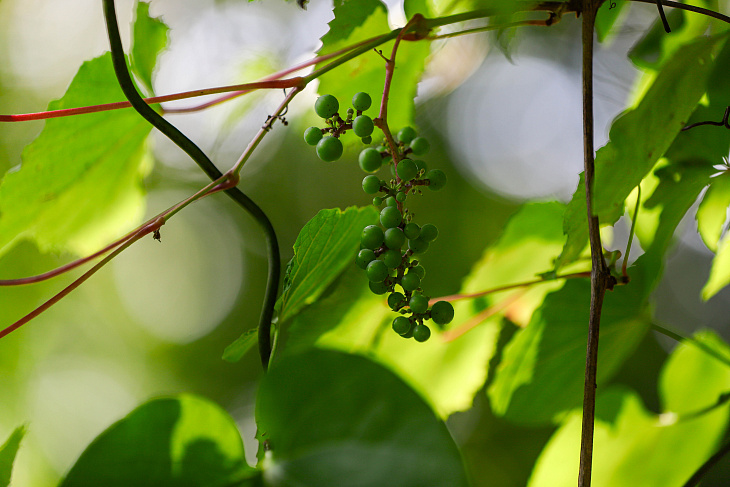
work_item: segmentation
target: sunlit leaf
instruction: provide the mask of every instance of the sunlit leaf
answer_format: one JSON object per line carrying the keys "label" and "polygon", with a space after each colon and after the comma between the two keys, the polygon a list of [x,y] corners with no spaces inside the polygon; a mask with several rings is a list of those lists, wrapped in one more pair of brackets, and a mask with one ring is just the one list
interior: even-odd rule
{"label": "sunlit leaf", "polygon": [[257,396],[256,413],[260,441],[266,442],[268,450],[264,463],[266,485],[277,486],[306,485],[359,485],[364,486],[387,485],[410,486],[437,485],[464,486],[468,484],[459,452],[443,422],[439,420],[421,398],[392,373],[363,357],[330,351],[312,350],[302,354],[284,357],[274,362],[261,382]]}
{"label": "sunlit leaf", "polygon": [[711,183],[698,208],[696,216],[698,225],[698,231],[704,242],[710,250],[716,251],[725,224],[727,219],[727,213],[730,206],[730,172],[726,171],[721,175],[711,179]]}
{"label": "sunlit leaf", "polygon": [[[666,363],[661,375],[659,392],[664,406],[664,412],[658,416],[647,411],[635,393],[621,387],[612,387],[599,393],[596,408],[592,485],[610,487],[622,485],[639,485],[649,487],[681,486],[712,453],[726,426],[729,406],[725,404],[714,409],[707,408],[716,404],[719,396],[730,388],[730,368],[688,342],[679,346]],[[569,416],[544,449],[536,465],[528,487],[565,487],[575,485],[581,434],[581,411],[577,410]],[[713,334],[705,333],[695,338],[729,356],[727,346]]]}
{"label": "sunlit leaf", "polygon": [[285,275],[284,289],[276,305],[279,310],[279,322],[284,323],[307,305],[315,301],[326,287],[348,266],[354,266],[354,259],[359,245],[361,232],[365,226],[376,223],[378,214],[373,206],[363,208],[351,207],[343,211],[336,209],[322,210],[303,227],[294,245],[294,255]]}
{"label": "sunlit leaf", "polygon": [[[628,1],[620,0],[610,0],[602,3],[598,11],[595,22],[595,26],[597,37],[600,42],[605,42],[610,36],[613,30],[617,28],[616,25],[620,17],[622,12],[625,12],[625,8],[629,3]],[[620,27],[621,23],[619,21],[618,26]]]}
{"label": "sunlit leaf", "polygon": [[25,434],[25,426],[20,426],[14,430],[2,446],[0,446],[0,487],[6,487],[10,484],[13,464],[22,439]]}
{"label": "sunlit leaf", "polygon": [[245,332],[231,344],[226,347],[223,354],[223,359],[229,362],[237,362],[250,350],[256,346],[258,337],[258,330],[254,328]]}
{"label": "sunlit leaf", "polygon": [[727,234],[722,240],[715,256],[713,260],[709,278],[702,290],[701,295],[704,300],[708,300],[723,288],[730,283],[730,238]]}
{"label": "sunlit leaf", "polygon": [[166,48],[169,28],[160,19],[149,17],[149,3],[139,2],[137,5],[130,58],[132,69],[142,83],[148,95],[153,94],[152,76],[156,65],[157,55]]}

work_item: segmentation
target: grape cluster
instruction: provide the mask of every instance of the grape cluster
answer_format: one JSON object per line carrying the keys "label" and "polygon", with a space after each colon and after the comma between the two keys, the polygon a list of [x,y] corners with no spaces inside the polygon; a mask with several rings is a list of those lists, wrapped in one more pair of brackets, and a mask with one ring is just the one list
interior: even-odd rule
{"label": "grape cluster", "polygon": [[315,101],[315,111],[317,115],[324,119],[327,126],[324,128],[310,127],[304,131],[304,140],[308,145],[315,146],[318,157],[325,162],[334,162],[342,156],[343,150],[343,144],[338,138],[348,130],[352,130],[365,144],[369,144],[373,141],[371,136],[375,127],[372,118],[363,114],[372,104],[371,97],[366,93],[361,92],[354,95],[352,102],[352,108],[347,108],[345,120],[339,114],[339,101],[332,95],[322,95]]}
{"label": "grape cluster", "polygon": [[[356,265],[366,272],[371,292],[380,295],[388,294],[387,301],[390,308],[400,314],[392,322],[392,329],[401,336],[423,342],[429,339],[432,330],[423,321],[430,320],[440,326],[450,323],[454,316],[454,309],[448,301],[438,301],[429,308],[429,297],[424,294],[420,284],[426,272],[415,257],[427,251],[439,233],[436,226],[429,223],[419,226],[405,205],[408,195],[420,194],[423,185],[436,192],[446,185],[446,175],[439,169],[428,170],[426,163],[417,157],[424,155],[431,149],[427,139],[419,136],[413,127],[406,127],[397,132],[392,150],[384,145],[365,148],[358,157],[359,167],[368,174],[362,181],[363,192],[373,196],[373,204],[380,209],[379,225],[369,225],[362,230],[361,248],[356,258]],[[315,112],[326,121],[326,128],[310,127],[305,131],[304,138],[308,145],[316,146],[316,152],[323,161],[331,162],[341,158],[343,147],[338,137],[350,129],[366,144],[371,144],[375,124],[371,118],[363,114],[371,105],[371,96],[362,92],[355,95],[344,119],[339,116],[339,101],[332,95],[322,95],[315,101]],[[383,180],[375,174],[386,166],[390,166],[391,180]]]}

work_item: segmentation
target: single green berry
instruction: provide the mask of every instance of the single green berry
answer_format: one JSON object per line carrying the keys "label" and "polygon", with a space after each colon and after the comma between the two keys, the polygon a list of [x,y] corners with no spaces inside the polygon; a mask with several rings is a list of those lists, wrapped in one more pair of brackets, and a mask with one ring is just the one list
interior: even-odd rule
{"label": "single green berry", "polygon": [[389,271],[386,265],[383,261],[379,260],[374,260],[367,265],[366,272],[367,276],[370,281],[375,282],[381,282],[385,280],[389,275]]}
{"label": "single green berry", "polygon": [[343,152],[343,146],[340,140],[331,136],[325,136],[316,144],[316,152],[320,159],[326,162],[333,162],[339,159]]}
{"label": "single green berry", "polygon": [[361,237],[361,243],[363,248],[374,250],[380,248],[384,241],[384,232],[379,226],[375,225],[369,225],[364,228]]}
{"label": "single green berry", "polygon": [[389,295],[387,301],[389,306],[393,311],[397,311],[405,305],[405,297],[402,293],[398,292],[394,292]]}
{"label": "single green berry", "polygon": [[414,155],[423,155],[427,153],[430,149],[430,144],[426,138],[422,137],[416,137],[410,142],[410,146],[411,150]]}
{"label": "single green berry", "polygon": [[371,136],[367,136],[361,138],[362,143],[368,145],[372,143],[372,138]]}
{"label": "single green berry", "polygon": [[399,250],[392,249],[388,250],[382,254],[383,261],[389,269],[395,269],[399,267],[402,262],[402,256]]}
{"label": "single green berry", "polygon": [[424,267],[420,265],[416,265],[409,270],[409,273],[414,273],[422,280],[424,279],[426,272]]}
{"label": "single green berry", "polygon": [[377,295],[381,295],[386,293],[389,289],[389,286],[384,282],[375,282],[369,281],[369,287],[371,291],[372,292]]}
{"label": "single green berry", "polygon": [[353,124],[352,122],[353,131],[357,136],[362,137],[366,137],[371,135],[374,129],[374,125],[372,120],[369,116],[365,115],[360,115],[354,119]]}
{"label": "single green berry", "polygon": [[405,225],[404,230],[405,236],[409,239],[416,239],[419,237],[421,230],[418,224],[410,222]]}
{"label": "single green berry", "polygon": [[412,180],[417,174],[418,170],[415,164],[412,160],[408,159],[404,159],[398,163],[397,173],[401,180],[408,181]]}
{"label": "single green berry", "polygon": [[427,165],[425,161],[419,159],[415,159],[414,162],[419,172],[422,171],[423,171],[424,175],[427,170]]}
{"label": "single green berry", "polygon": [[401,278],[401,287],[406,291],[413,291],[417,289],[420,285],[420,278],[414,273],[408,273]]}
{"label": "single green berry", "polygon": [[437,228],[434,224],[426,223],[421,229],[420,237],[419,238],[427,242],[431,242],[437,239],[439,233]]}
{"label": "single green berry", "polygon": [[370,249],[361,249],[358,254],[356,258],[356,262],[357,266],[364,270],[366,269],[369,263],[376,259],[375,253]]}
{"label": "single green berry", "polygon": [[352,100],[352,104],[355,109],[359,111],[364,111],[368,109],[371,105],[372,101],[370,95],[364,92],[358,92],[353,96]]}
{"label": "single green berry", "polygon": [[400,225],[402,221],[402,216],[400,212],[397,207],[393,206],[387,206],[380,212],[380,223],[386,228],[392,228],[396,227]]}
{"label": "single green berry", "polygon": [[416,239],[408,239],[408,247],[414,254],[418,254],[425,253],[429,247],[429,243],[423,240],[420,237]]}
{"label": "single green berry", "polygon": [[404,316],[398,316],[393,320],[392,325],[393,330],[400,335],[403,335],[407,333],[411,330],[412,325],[410,320]]}
{"label": "single green berry", "polygon": [[453,320],[454,316],[454,309],[450,302],[444,301],[438,301],[432,306],[431,311],[431,318],[436,324],[441,325],[445,325],[449,323]]}
{"label": "single green berry", "polygon": [[395,207],[397,206],[397,200],[392,196],[390,196],[385,199],[386,206],[390,206]]}
{"label": "single green berry", "polygon": [[320,118],[326,119],[331,117],[337,113],[339,109],[339,103],[336,97],[332,95],[328,94],[319,97],[315,102],[315,111]]}
{"label": "single green berry", "polygon": [[425,178],[429,180],[428,188],[434,191],[438,191],[442,189],[445,185],[447,181],[446,174],[442,171],[437,169],[433,169],[426,173]]}
{"label": "single green berry", "polygon": [[398,142],[402,143],[405,145],[409,144],[417,136],[417,132],[411,127],[408,126],[403,128],[398,132],[397,137]]}
{"label": "single green berry", "polygon": [[409,302],[409,306],[412,312],[416,314],[420,314],[424,313],[428,310],[428,306],[429,298],[419,293],[414,293],[411,297]]}
{"label": "single green berry", "polygon": [[351,120],[355,113],[354,109],[352,108],[348,108],[346,112],[347,114],[347,118]]}
{"label": "single green berry", "polygon": [[398,227],[388,228],[384,233],[384,242],[386,246],[390,249],[400,250],[405,243],[406,239],[404,232]]}
{"label": "single green berry", "polygon": [[316,127],[310,127],[305,130],[304,135],[304,139],[307,144],[311,146],[316,146],[319,141],[323,138],[323,134],[320,128]]}
{"label": "single green berry", "polygon": [[396,195],[395,197],[397,201],[402,203],[406,201],[407,196],[405,192],[401,191],[399,191]]}
{"label": "single green berry", "polygon": [[431,332],[428,326],[424,324],[419,324],[414,327],[413,333],[413,337],[416,341],[420,342],[424,342],[428,340],[431,336]]}
{"label": "single green berry", "polygon": [[378,206],[382,205],[383,201],[383,198],[378,196],[377,196],[373,198],[373,202],[372,202],[374,206]]}
{"label": "single green berry", "polygon": [[360,152],[358,159],[359,165],[362,170],[369,173],[375,172],[381,167],[382,163],[382,157],[379,151],[373,148],[367,148]]}
{"label": "single green berry", "polygon": [[375,194],[380,191],[381,185],[381,181],[377,176],[373,175],[368,175],[363,179],[362,183],[362,187],[365,193],[370,194]]}

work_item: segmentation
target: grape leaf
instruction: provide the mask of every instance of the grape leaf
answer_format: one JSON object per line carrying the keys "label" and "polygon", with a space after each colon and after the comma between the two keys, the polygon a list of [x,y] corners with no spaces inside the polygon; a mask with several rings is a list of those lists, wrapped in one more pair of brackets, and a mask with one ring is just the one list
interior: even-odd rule
{"label": "grape leaf", "polygon": [[315,301],[326,287],[339,275],[346,266],[352,265],[359,245],[361,232],[365,226],[376,223],[378,214],[373,206],[361,208],[351,207],[343,212],[339,209],[322,210],[303,227],[294,245],[294,255],[287,269],[282,293],[277,303],[279,314],[279,322],[283,323],[291,318],[305,306]]}
{"label": "grape leaf", "polygon": [[169,27],[160,20],[149,17],[149,3],[138,2],[136,11],[130,59],[131,66],[138,79],[142,84],[147,95],[151,96],[153,92],[152,77],[158,54],[164,50],[167,44]]}
{"label": "grape leaf", "polygon": [[[587,217],[587,205],[585,191],[585,185],[584,172],[581,172],[577,188],[564,213],[563,226],[563,232],[566,237],[566,240],[562,250],[555,262],[555,268],[556,272],[564,266],[578,259],[587,245],[589,240]],[[609,222],[601,222],[605,224]]]}
{"label": "grape leaf", "polygon": [[6,487],[10,484],[13,464],[22,439],[26,431],[25,426],[20,426],[14,430],[2,446],[0,446],[0,487]]}
{"label": "grape leaf", "polygon": [[138,407],[127,416],[111,426],[94,440],[81,455],[59,486],[63,487],[94,486],[102,485],[110,487],[136,485],[154,486],[158,485],[181,486],[239,485],[244,486],[260,485],[260,472],[248,466],[245,460],[243,444],[236,425],[232,418],[217,405],[205,399],[191,395],[181,395],[171,398],[155,399]]}
{"label": "grape leaf", "polygon": [[[330,24],[329,32],[322,37],[322,47],[317,54],[322,55],[334,52],[366,39],[390,32],[387,17],[387,10],[379,0],[345,0],[337,3],[334,10],[335,18]],[[319,78],[320,84],[318,90],[320,94],[331,94],[337,97],[342,111],[349,105],[353,95],[358,92],[369,92],[374,102],[371,108],[373,118],[381,106],[378,102],[385,79],[385,62],[377,52],[370,52],[359,56],[326,73]],[[388,108],[388,125],[394,132],[402,127],[413,124],[417,86],[423,72],[425,60],[429,52],[429,44],[425,42],[401,42],[396,57],[396,66],[390,89]],[[393,40],[378,47],[386,57],[390,57],[393,45]],[[326,63],[316,65],[319,69]]]}
{"label": "grape leaf", "polygon": [[727,220],[728,207],[730,207],[730,171],[726,171],[720,175],[711,179],[711,183],[700,204],[697,211],[696,217],[698,225],[698,231],[704,242],[710,250],[717,251],[717,245],[720,239],[725,224]]}
{"label": "grape leaf", "polygon": [[268,485],[332,485],[366,486],[385,485],[412,486],[435,485],[464,486],[468,484],[459,452],[443,422],[437,419],[422,399],[391,372],[363,357],[331,351],[311,350],[304,353],[282,357],[272,363],[268,373],[262,378],[257,396],[256,414],[259,437],[269,448],[266,457],[268,464],[263,477]]}
{"label": "grape leaf", "polygon": [[[624,7],[628,5],[628,1],[618,0],[610,0],[603,3],[598,10],[595,22],[595,27],[598,41],[603,43],[608,39],[613,29],[615,29],[621,13],[626,11]],[[618,25],[621,25],[619,21]]]}
{"label": "grape leaf", "polygon": [[709,299],[730,283],[730,238],[726,235],[722,240],[715,256],[713,260],[709,278],[701,292],[702,297],[705,301]]}
{"label": "grape leaf", "polygon": [[257,345],[258,333],[258,328],[252,328],[244,333],[232,343],[225,348],[222,358],[229,362],[238,362],[246,353]]}
{"label": "grape leaf", "polygon": [[[79,254],[90,254],[121,233],[134,227],[144,213],[143,192],[139,182],[150,170],[150,158],[145,141],[152,127],[131,109],[127,109],[48,120],[41,134],[23,151],[21,169],[7,173],[0,184],[0,253],[5,253],[21,239],[33,239],[42,251],[66,250]],[[49,104],[49,110],[100,104],[125,100],[112,69],[111,57],[108,53],[82,64],[63,98]],[[155,56],[162,47],[158,35],[147,47],[137,46],[137,66],[150,73]],[[145,4],[140,4],[135,27],[145,32],[162,30],[158,21],[147,17]],[[143,71],[138,77],[143,80],[146,76]]]}
{"label": "grape leaf", "polygon": [[[639,485],[649,487],[664,487],[670,485],[682,485],[713,452],[716,444],[721,439],[727,423],[728,405],[707,409],[717,404],[717,399],[730,388],[730,369],[692,344],[683,343],[672,353],[661,373],[659,389],[665,413],[657,415],[646,410],[637,394],[623,387],[613,386],[599,393],[597,401],[594,446],[594,451],[608,453],[593,456],[593,483],[598,487],[611,487],[621,485]],[[581,431],[581,411],[576,410],[569,416],[544,449],[534,468],[528,487],[565,487],[574,485]],[[699,333],[695,338],[726,356],[729,348],[712,333]]]}

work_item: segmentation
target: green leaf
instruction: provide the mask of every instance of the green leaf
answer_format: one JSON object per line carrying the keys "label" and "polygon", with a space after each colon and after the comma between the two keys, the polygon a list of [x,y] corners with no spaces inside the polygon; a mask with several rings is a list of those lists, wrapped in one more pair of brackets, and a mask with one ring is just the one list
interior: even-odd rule
{"label": "green leaf", "polygon": [[257,345],[258,333],[257,328],[252,328],[244,333],[231,344],[225,348],[222,358],[229,362],[238,362],[246,353]]}
{"label": "green leaf", "polygon": [[[23,163],[18,171],[7,173],[0,185],[0,253],[4,253],[22,238],[32,238],[43,251],[56,250],[69,250],[78,254],[87,254],[96,250],[125,230],[131,229],[143,215],[143,194],[139,183],[150,167],[145,141],[152,127],[130,109],[76,116],[71,118],[48,120],[43,131],[23,152]],[[113,71],[109,53],[82,65],[63,98],[48,105],[51,110],[124,100]]]}
{"label": "green leaf", "polygon": [[[594,451],[601,452],[593,457],[593,485],[600,487],[628,486],[661,487],[682,485],[713,452],[727,425],[728,405],[707,409],[717,403],[718,397],[730,389],[730,368],[690,343],[682,343],[672,354],[666,363],[661,374],[659,391],[665,411],[658,416],[646,410],[637,394],[622,387],[612,387],[604,391],[599,390],[596,408]],[[570,415],[548,443],[537,462],[528,487],[566,487],[575,485],[581,434],[581,410],[576,410]],[[696,335],[697,339],[728,356],[728,346],[710,332]]]}
{"label": "green leaf", "polygon": [[[488,392],[494,413],[520,423],[539,424],[558,420],[565,412],[581,404],[582,400],[590,295],[589,279],[571,279],[559,290],[548,295],[528,326],[518,332],[506,347]],[[641,316],[658,273],[658,265],[653,261],[640,258],[636,265],[630,286],[617,287],[605,297],[601,321],[601,339],[599,345],[598,387],[607,381],[633,351],[648,329],[648,321]]]}
{"label": "green leaf", "polygon": [[702,290],[701,294],[703,300],[708,300],[718,292],[730,283],[730,238],[727,234],[722,240],[715,256],[713,260],[709,278]]}
{"label": "green leaf", "polygon": [[600,7],[596,16],[595,25],[596,32],[599,42],[605,42],[611,33],[619,18],[621,13],[626,11],[624,8],[629,2],[621,0],[610,0],[604,2]]}
{"label": "green leaf", "polygon": [[0,487],[6,487],[10,485],[13,464],[22,439],[25,434],[26,430],[25,426],[20,426],[13,431],[6,441],[0,448]]}
{"label": "green leaf", "polygon": [[727,219],[728,206],[730,208],[730,171],[725,171],[720,175],[711,179],[711,183],[700,204],[697,211],[696,217],[698,225],[698,231],[704,242],[710,250],[717,251],[717,246]]}
{"label": "green leaf", "polygon": [[620,116],[610,128],[610,142],[596,153],[595,213],[605,219],[607,215],[622,213],[625,199],[664,154],[689,118],[706,89],[707,78],[713,67],[712,54],[719,42],[724,42],[725,36],[700,39],[680,48],[666,64],[637,107]]}
{"label": "green leaf", "polygon": [[314,302],[328,285],[348,266],[354,266],[354,259],[359,246],[362,229],[366,226],[377,222],[378,213],[373,206],[363,208],[351,207],[343,211],[336,209],[322,210],[303,227],[294,245],[294,255],[287,269],[283,291],[277,303],[279,311],[279,322],[283,323],[291,318],[305,306]]}
{"label": "green leaf", "polygon": [[153,94],[152,77],[158,54],[165,49],[168,39],[168,33],[169,29],[166,24],[157,18],[150,18],[149,13],[149,3],[138,2],[136,12],[130,58],[132,69],[142,83],[148,95]]}
{"label": "green leaf", "polygon": [[[340,50],[361,41],[390,32],[385,6],[378,0],[346,0],[337,3],[334,10],[335,19],[329,23],[330,30],[322,39],[323,46],[317,54],[322,55]],[[348,107],[354,94],[361,91],[370,93],[373,99],[373,105],[370,109],[374,117],[378,112],[380,105],[379,101],[385,78],[385,62],[379,54],[371,51],[355,58],[321,76],[318,90],[320,94],[332,94],[338,98],[342,113]],[[388,108],[388,125],[394,133],[404,126],[413,125],[417,85],[423,72],[425,60],[429,53],[429,42],[401,42],[396,57],[396,66],[390,89]],[[393,46],[393,40],[378,47],[390,59]]]}
{"label": "green leaf", "polygon": [[126,417],[111,426],[94,440],[81,455],[60,485],[64,487],[97,486],[160,486],[201,487],[231,485],[251,486],[257,485],[254,478],[261,474],[246,464],[242,440],[235,423],[231,417],[217,405],[205,399],[190,395],[181,395],[171,398],[155,399],[137,408]]}
{"label": "green leaf", "polygon": [[555,263],[555,270],[558,271],[564,266],[577,260],[581,255],[589,242],[587,215],[587,205],[585,191],[585,184],[584,173],[581,172],[577,188],[564,213],[563,226],[563,232],[566,238],[562,251]]}
{"label": "green leaf", "polygon": [[468,485],[459,452],[443,422],[439,421],[422,399],[391,372],[363,357],[330,351],[312,350],[302,354],[283,357],[272,364],[267,375],[263,377],[258,392],[256,410],[259,439],[265,441],[269,449],[264,462],[266,485],[277,486],[308,485],[333,486],[337,485],[364,486],[388,485],[409,486],[437,485],[462,486]]}

